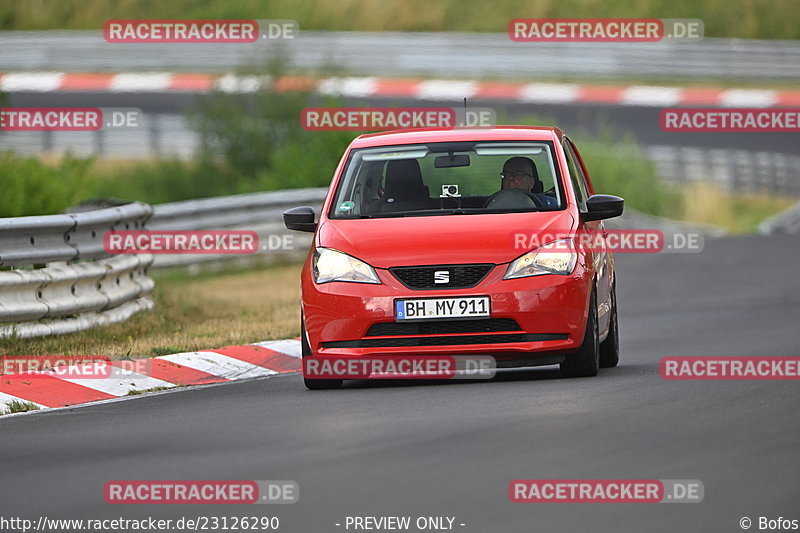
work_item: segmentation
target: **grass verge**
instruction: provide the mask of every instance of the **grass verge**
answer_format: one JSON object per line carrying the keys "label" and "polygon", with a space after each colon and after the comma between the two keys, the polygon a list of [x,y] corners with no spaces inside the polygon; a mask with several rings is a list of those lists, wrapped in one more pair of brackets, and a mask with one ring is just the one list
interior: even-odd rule
{"label": "grass verge", "polygon": [[505,32],[512,18],[698,18],[703,20],[706,37],[781,39],[800,39],[800,4],[792,0],[751,0],[736,7],[726,0],[705,0],[701,2],[653,0],[590,2],[586,0],[542,0],[534,3],[529,0],[497,0],[493,2],[469,0],[342,0],[335,2],[324,0],[208,0],[201,2],[190,0],[174,0],[167,2],[152,0],[129,0],[122,2],[107,0],[29,0],[0,4],[0,20],[4,29],[100,29],[107,19],[212,19],[292,19],[298,21],[302,35],[302,30],[434,31]]}
{"label": "grass verge", "polygon": [[706,183],[695,183],[683,187],[683,209],[681,220],[686,222],[705,223],[717,225],[722,227],[732,234],[756,233],[759,224],[765,219],[790,207],[796,203],[798,199],[784,196],[778,196],[766,193],[732,193],[712,184]]}
{"label": "grass verge", "polygon": [[145,394],[155,392],[172,389],[176,387],[158,386],[160,387],[155,387],[148,389],[130,389],[126,396],[133,396]]}
{"label": "grass verge", "polygon": [[40,408],[39,406],[33,403],[24,401],[17,400],[13,400],[6,403],[4,407],[0,405],[0,415],[12,414],[17,413],[39,410]]}
{"label": "grass verge", "polygon": [[284,264],[255,269],[191,276],[183,271],[155,272],[156,286],[153,296],[156,306],[154,311],[139,313],[126,322],[67,335],[29,339],[0,339],[0,353],[19,355],[102,355],[117,359],[125,357],[147,357],[276,339],[299,337],[299,305],[300,297],[299,264]]}

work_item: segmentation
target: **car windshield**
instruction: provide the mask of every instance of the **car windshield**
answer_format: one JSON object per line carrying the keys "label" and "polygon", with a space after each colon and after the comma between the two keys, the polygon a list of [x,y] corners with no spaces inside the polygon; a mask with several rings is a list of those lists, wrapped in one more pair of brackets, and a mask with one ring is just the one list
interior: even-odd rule
{"label": "car windshield", "polygon": [[552,142],[499,142],[435,143],[358,149],[352,152],[339,185],[330,214],[331,218],[361,218],[403,216],[424,216],[560,210],[564,208],[563,193],[554,162]]}

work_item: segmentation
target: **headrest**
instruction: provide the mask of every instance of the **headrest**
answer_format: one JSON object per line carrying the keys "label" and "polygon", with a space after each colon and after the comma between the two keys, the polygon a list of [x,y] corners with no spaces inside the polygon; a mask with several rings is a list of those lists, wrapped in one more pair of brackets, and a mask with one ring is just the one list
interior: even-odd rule
{"label": "headrest", "polygon": [[402,159],[389,161],[386,167],[385,190],[384,197],[400,200],[419,198],[421,195],[426,194],[419,164],[416,159]]}

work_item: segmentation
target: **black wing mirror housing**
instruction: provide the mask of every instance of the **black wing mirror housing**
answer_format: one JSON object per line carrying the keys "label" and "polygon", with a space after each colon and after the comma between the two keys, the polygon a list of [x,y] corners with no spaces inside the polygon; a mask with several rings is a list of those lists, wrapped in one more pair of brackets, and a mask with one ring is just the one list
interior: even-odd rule
{"label": "black wing mirror housing", "polygon": [[581,219],[585,222],[589,221],[610,219],[622,215],[624,208],[624,200],[616,196],[604,194],[594,194],[587,201],[587,211],[581,214]]}
{"label": "black wing mirror housing", "polygon": [[309,206],[304,206],[300,207],[296,207],[288,210],[283,213],[284,224],[287,229],[291,230],[307,232],[315,232],[317,225],[313,208]]}

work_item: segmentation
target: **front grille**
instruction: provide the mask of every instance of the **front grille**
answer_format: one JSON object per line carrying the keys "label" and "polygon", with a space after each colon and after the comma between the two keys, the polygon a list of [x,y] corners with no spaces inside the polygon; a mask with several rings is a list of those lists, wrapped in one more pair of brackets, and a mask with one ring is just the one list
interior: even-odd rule
{"label": "front grille", "polygon": [[473,345],[544,341],[563,340],[568,339],[568,334],[537,334],[514,333],[510,334],[476,335],[425,337],[389,338],[371,338],[349,341],[331,341],[322,343],[322,348],[370,348],[393,347],[438,346]]}
{"label": "front grille", "polygon": [[370,327],[365,336],[368,337],[404,335],[410,336],[427,335],[458,334],[523,331],[515,320],[508,318],[495,318],[493,319],[465,320],[441,320],[425,322],[388,322],[375,324]]}
{"label": "front grille", "polygon": [[[428,266],[394,267],[388,270],[407,288],[418,290],[433,289],[460,289],[474,287],[485,278],[495,265],[491,264],[465,264],[460,265],[434,265]],[[436,283],[435,273],[439,272],[440,280],[444,277],[442,273],[446,272],[447,283]]]}

